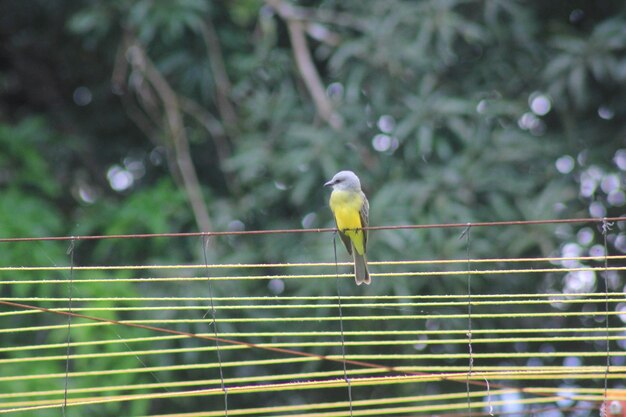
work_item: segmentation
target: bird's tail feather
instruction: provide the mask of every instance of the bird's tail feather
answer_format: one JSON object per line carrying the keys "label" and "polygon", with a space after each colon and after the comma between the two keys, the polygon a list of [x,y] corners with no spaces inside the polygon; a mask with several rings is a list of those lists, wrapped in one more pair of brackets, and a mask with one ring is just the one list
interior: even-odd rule
{"label": "bird's tail feather", "polygon": [[371,280],[368,269],[365,254],[359,255],[356,250],[353,249],[354,267],[356,284],[360,285],[364,283],[368,285],[371,283]]}

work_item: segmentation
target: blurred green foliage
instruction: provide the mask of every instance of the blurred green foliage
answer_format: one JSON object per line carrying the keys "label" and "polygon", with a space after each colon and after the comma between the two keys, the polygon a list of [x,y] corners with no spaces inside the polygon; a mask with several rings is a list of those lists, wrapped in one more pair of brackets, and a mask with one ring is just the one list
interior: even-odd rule
{"label": "blurred green foliage", "polygon": [[[328,0],[296,2],[307,10],[308,45],[332,108],[343,124],[336,130],[321,118],[296,64],[284,18],[262,0],[210,1],[6,1],[0,8],[0,237],[16,237],[197,231],[197,227],[161,102],[132,49],[142,47],[170,88],[178,95],[193,162],[214,231],[329,227],[333,225],[322,184],[339,169],[352,169],[359,175],[370,200],[370,225],[422,224],[624,215],[626,91],[626,6],[619,2],[546,2],[445,0],[397,1]],[[209,263],[334,261],[332,235],[286,235],[216,238],[207,253]],[[593,240],[577,243],[578,226],[471,229],[470,255],[478,258],[559,255],[567,243],[575,243],[584,255],[603,239],[600,231],[592,228]],[[202,242],[198,239],[139,239],[77,242],[74,255],[77,265],[203,263]],[[370,260],[438,259],[465,258],[466,244],[460,230],[374,231],[369,240]],[[343,285],[345,294],[465,294],[464,279],[380,279],[367,289]],[[67,243],[2,244],[2,265],[68,265]],[[157,283],[148,287],[83,285],[75,296],[206,293],[206,283],[180,288]],[[548,276],[544,281],[473,279],[473,292],[563,291],[563,277]],[[220,282],[213,287],[217,295],[274,295],[265,284]],[[322,288],[316,280],[287,280],[283,295],[333,295],[334,285]],[[22,285],[0,288],[2,296],[46,296],[65,293],[66,287]],[[147,402],[98,409],[97,415],[138,415],[149,410]],[[616,226],[609,233],[610,252],[626,251],[623,229]],[[149,375],[119,375],[111,384],[153,381]],[[95,337],[88,330],[73,331],[72,338],[83,342]],[[130,356],[114,367],[137,366],[137,358]],[[161,411],[180,410],[181,404],[163,402]],[[510,320],[484,326],[527,326]],[[185,410],[193,410],[206,399],[184,404]],[[350,323],[351,330],[381,326]],[[623,287],[623,278],[615,277],[613,290]],[[10,345],[23,343],[17,335],[8,337]],[[163,312],[163,317],[179,317],[188,313]],[[184,360],[215,360],[199,354]],[[44,389],[35,381],[27,381],[31,390]],[[109,276],[128,277],[130,273],[111,271]],[[432,347],[454,351],[462,346]],[[233,323],[220,330],[240,330]],[[200,324],[189,331],[207,331]],[[605,288],[599,278],[593,288]]]}

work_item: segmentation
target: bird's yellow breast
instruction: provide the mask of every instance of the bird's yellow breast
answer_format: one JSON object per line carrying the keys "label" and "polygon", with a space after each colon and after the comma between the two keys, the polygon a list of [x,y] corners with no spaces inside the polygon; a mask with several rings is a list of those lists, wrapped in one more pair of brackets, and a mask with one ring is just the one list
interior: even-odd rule
{"label": "bird's yellow breast", "polygon": [[338,229],[351,239],[354,250],[362,256],[365,252],[365,238],[363,230],[359,230],[362,226],[360,212],[365,200],[361,192],[334,190],[331,194],[329,204],[335,218]]}
{"label": "bird's yellow breast", "polygon": [[362,227],[360,215],[361,208],[363,204],[363,198],[360,192],[334,190],[331,194],[329,203],[330,207],[334,214],[338,229],[340,230],[361,228]]}

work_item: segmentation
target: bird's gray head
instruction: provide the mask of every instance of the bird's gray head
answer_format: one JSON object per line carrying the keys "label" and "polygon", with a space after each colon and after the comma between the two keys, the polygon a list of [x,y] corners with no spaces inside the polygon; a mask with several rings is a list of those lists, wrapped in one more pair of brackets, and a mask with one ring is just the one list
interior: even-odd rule
{"label": "bird's gray head", "polygon": [[334,175],[332,179],[324,184],[324,186],[332,186],[336,190],[348,190],[361,191],[361,186],[360,181],[354,172],[345,170],[346,171],[341,171]]}

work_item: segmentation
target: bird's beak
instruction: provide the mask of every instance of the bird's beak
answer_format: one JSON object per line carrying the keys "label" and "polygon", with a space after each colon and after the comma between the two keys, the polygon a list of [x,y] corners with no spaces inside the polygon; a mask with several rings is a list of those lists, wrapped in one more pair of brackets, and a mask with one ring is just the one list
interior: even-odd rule
{"label": "bird's beak", "polygon": [[334,184],[333,180],[331,180],[325,183],[324,184],[325,188],[326,187],[334,185]]}

